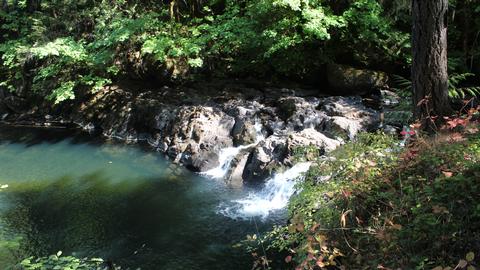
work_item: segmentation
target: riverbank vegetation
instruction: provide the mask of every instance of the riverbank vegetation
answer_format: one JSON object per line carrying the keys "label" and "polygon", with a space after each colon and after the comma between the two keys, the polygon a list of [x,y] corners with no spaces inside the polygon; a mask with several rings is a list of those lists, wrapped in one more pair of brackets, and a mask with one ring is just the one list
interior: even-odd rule
{"label": "riverbank vegetation", "polygon": [[[276,252],[282,251],[286,263],[297,269],[477,269],[480,233],[480,181],[480,136],[478,120],[480,116],[477,110],[470,110],[470,116],[450,120],[447,128],[432,138],[412,132],[402,134],[409,139],[400,141],[395,137],[381,133],[360,135],[356,141],[348,143],[333,152],[327,157],[315,156],[315,149],[306,148],[299,151],[299,158],[311,157],[313,164],[304,181],[298,184],[299,193],[292,198],[289,205],[289,224],[275,228],[268,236],[259,240],[251,240],[246,243],[261,243]],[[268,269],[268,260],[259,249],[256,253],[260,258],[257,269]],[[402,142],[408,143],[405,148]]]}
{"label": "riverbank vegetation", "polygon": [[[163,83],[179,83],[188,80],[222,77],[239,78],[263,78],[269,80],[295,80],[305,84],[314,84],[324,81],[326,72],[325,64],[333,62],[382,70],[407,76],[412,59],[410,39],[411,19],[409,1],[382,1],[372,0],[327,2],[282,0],[274,1],[253,0],[245,1],[214,0],[210,1],[75,1],[3,0],[0,12],[0,86],[23,96],[32,95],[58,103],[100,90],[104,85],[124,79],[148,80]],[[474,15],[480,11],[473,1],[450,1],[449,22],[449,68],[452,73],[478,73],[478,34],[479,24]]]}

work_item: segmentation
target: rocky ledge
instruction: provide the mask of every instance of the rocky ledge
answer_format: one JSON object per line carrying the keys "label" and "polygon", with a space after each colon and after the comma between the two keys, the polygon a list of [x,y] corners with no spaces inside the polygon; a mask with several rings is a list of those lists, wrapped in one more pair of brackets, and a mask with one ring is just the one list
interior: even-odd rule
{"label": "rocky ledge", "polygon": [[[355,137],[358,132],[371,130],[378,127],[380,118],[379,112],[364,105],[362,98],[357,96],[337,97],[321,97],[316,90],[277,88],[258,88],[241,85],[225,85],[220,87],[216,85],[205,85],[192,88],[185,87],[176,89],[165,87],[161,89],[136,91],[128,91],[119,86],[110,86],[81,102],[66,108],[47,111],[39,109],[22,110],[22,100],[11,96],[2,98],[1,107],[4,112],[2,117],[4,121],[16,122],[28,119],[43,119],[44,123],[73,123],[89,131],[100,131],[104,136],[111,137],[130,142],[146,141],[155,149],[164,153],[175,162],[181,163],[193,171],[205,172],[220,166],[227,166],[224,179],[235,182],[263,180],[269,176],[278,168],[292,165],[292,157],[295,149],[300,146],[315,146],[322,152],[331,151],[344,142]],[[238,147],[226,165],[223,150]]]}

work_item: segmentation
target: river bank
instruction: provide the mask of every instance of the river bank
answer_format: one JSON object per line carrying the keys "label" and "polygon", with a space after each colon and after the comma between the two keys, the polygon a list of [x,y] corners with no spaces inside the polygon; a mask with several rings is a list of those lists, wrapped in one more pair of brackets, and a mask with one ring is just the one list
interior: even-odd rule
{"label": "river bank", "polygon": [[[274,172],[293,165],[291,158],[295,147],[313,145],[323,152],[331,151],[339,145],[355,137],[358,132],[374,130],[380,125],[380,113],[358,96],[336,97],[328,97],[321,95],[317,89],[262,87],[254,87],[239,83],[225,83],[221,84],[199,84],[194,87],[183,87],[154,89],[146,86],[114,85],[107,87],[93,95],[85,96],[81,101],[53,106],[29,106],[29,100],[5,94],[1,100],[3,104],[2,121],[9,124],[52,126],[79,127],[89,132],[93,132],[128,142],[146,141],[154,149],[165,154],[175,163],[179,163],[196,172],[207,172],[217,169],[217,176],[237,185],[245,182],[260,181],[272,176]],[[229,148],[242,148],[225,157],[225,150]]]}

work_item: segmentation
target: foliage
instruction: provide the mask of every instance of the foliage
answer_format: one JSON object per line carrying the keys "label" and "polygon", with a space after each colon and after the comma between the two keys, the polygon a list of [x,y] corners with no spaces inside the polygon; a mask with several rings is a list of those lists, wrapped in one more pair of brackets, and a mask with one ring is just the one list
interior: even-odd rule
{"label": "foliage", "polygon": [[459,123],[463,128],[461,132],[447,132],[433,141],[419,136],[405,149],[401,149],[395,138],[381,134],[363,134],[354,142],[349,143],[335,151],[328,158],[320,158],[308,173],[306,181],[299,186],[301,192],[292,199],[289,206],[290,218],[289,225],[277,227],[262,241],[270,241],[269,248],[290,253],[285,259],[299,269],[328,269],[332,266],[342,269],[394,269],[401,267],[407,269],[432,269],[438,266],[465,269],[469,266],[477,267],[473,259],[478,246],[480,226],[479,220],[480,162],[480,134],[478,128],[478,111],[473,110],[469,117],[470,121],[450,121],[457,131]]}
{"label": "foliage", "polygon": [[[463,82],[465,82],[469,77],[473,77],[476,75],[472,73],[463,73],[461,74],[451,74],[448,79],[449,89],[449,97],[456,99],[463,99],[468,96],[475,97],[480,95],[480,87],[476,86],[461,86]],[[394,75],[394,82],[397,86],[399,91],[408,92],[412,93],[412,82],[407,79],[397,75]]]}
{"label": "foliage", "polygon": [[85,258],[81,259],[71,256],[61,256],[63,252],[59,251],[57,254],[46,257],[37,258],[31,257],[23,260],[20,264],[21,269],[28,270],[58,269],[67,270],[97,270],[104,269],[104,261],[101,259],[91,259]]}
{"label": "foliage", "polygon": [[411,63],[410,50],[410,38],[409,34],[395,29],[393,20],[391,18],[384,16],[384,11],[383,7],[379,1],[367,0],[354,1],[349,9],[344,12],[343,16],[348,22],[348,27],[342,34],[344,40],[351,40],[352,44],[346,44],[348,49],[355,53],[354,56],[358,61],[368,65],[375,58],[380,61],[385,60],[390,62],[401,61],[406,64]]}
{"label": "foliage", "polygon": [[392,61],[406,61],[408,34],[395,29],[395,24],[385,16],[383,7],[378,0],[353,1],[347,4],[331,3],[320,0],[278,0],[274,1],[256,0],[234,1],[172,1],[168,4],[148,1],[66,1],[60,6],[53,1],[43,0],[41,9],[32,13],[23,4],[0,12],[0,82],[2,86],[21,95],[37,95],[58,103],[96,91],[104,85],[124,77],[143,78],[160,77],[166,74],[169,79],[182,81],[200,73],[211,72],[218,76],[231,75],[253,75],[257,77],[275,75],[302,78],[317,71],[323,63],[332,61],[346,51],[356,53],[359,62],[366,63],[374,59]]}

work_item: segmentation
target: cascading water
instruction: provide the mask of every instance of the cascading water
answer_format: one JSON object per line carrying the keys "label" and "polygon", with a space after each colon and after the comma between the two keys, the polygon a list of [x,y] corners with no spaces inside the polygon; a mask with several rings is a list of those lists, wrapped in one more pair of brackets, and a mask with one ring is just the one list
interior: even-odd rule
{"label": "cascading water", "polygon": [[251,193],[244,199],[232,201],[230,205],[221,205],[220,208],[219,213],[234,219],[246,219],[257,216],[261,216],[263,218],[267,217],[272,211],[284,208],[295,191],[295,183],[304,176],[305,173],[309,170],[311,163],[299,163],[282,173],[277,174],[268,180],[267,181],[264,188],[258,192]]}
{"label": "cascading water", "polygon": [[222,149],[219,154],[219,166],[207,171],[206,171],[201,174],[215,179],[223,179],[227,173],[233,160],[242,150],[247,149],[256,145],[265,139],[261,131],[262,127],[261,123],[259,121],[255,121],[254,127],[256,132],[256,141],[253,143],[248,145],[244,145],[236,147],[230,147]]}
{"label": "cascading water", "polygon": [[[311,164],[309,163],[299,163],[282,173],[279,173],[267,180],[264,188],[257,192],[250,193],[246,198],[238,200],[234,200],[229,203],[225,203],[220,206],[219,214],[220,213],[233,219],[246,219],[257,216],[264,218],[268,216],[272,211],[284,208],[295,191],[295,184],[308,170]],[[201,174],[216,179],[223,179],[227,174],[233,160],[242,150],[255,146],[265,139],[261,131],[262,127],[258,120],[254,125],[256,132],[256,142],[251,144],[235,147],[229,147],[221,150],[219,156],[219,166]]]}

